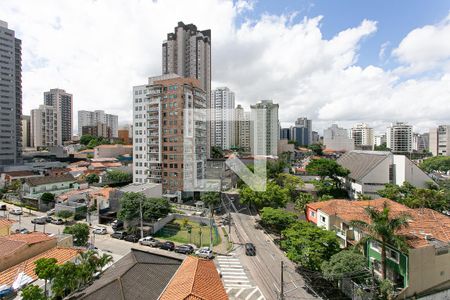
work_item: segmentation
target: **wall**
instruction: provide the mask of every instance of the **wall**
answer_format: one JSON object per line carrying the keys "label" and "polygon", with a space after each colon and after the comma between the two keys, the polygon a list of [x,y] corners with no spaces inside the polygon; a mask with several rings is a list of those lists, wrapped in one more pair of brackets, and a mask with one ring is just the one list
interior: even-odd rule
{"label": "wall", "polygon": [[[404,173],[403,179],[416,187],[420,188],[424,188],[427,187],[427,182],[431,182],[433,180],[417,166],[414,163],[404,156],[400,155],[395,155],[394,157],[394,161],[403,160],[404,162],[403,164],[404,170],[402,170]],[[399,173],[401,171],[399,170],[398,170]],[[402,183],[397,183],[400,184]]]}
{"label": "wall", "polygon": [[384,189],[384,185],[390,182],[389,179],[389,167],[391,163],[391,158],[387,157],[370,171],[362,180],[364,184],[363,189],[363,193],[368,195],[374,198],[379,198],[378,194],[375,193],[379,190]]}
{"label": "wall", "polygon": [[[322,227],[328,230],[330,230],[329,217],[329,216],[320,210],[318,210],[317,221],[317,226]],[[326,219],[323,222],[322,218]]]}
{"label": "wall", "polygon": [[11,226],[9,225],[3,225],[1,226],[0,227],[0,237],[9,235],[10,233]]}

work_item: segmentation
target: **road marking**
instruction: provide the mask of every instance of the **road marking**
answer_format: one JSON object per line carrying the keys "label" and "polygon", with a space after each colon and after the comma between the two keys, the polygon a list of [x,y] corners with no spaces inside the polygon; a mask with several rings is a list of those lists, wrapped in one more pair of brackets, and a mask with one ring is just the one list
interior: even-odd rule
{"label": "road marking", "polygon": [[296,287],[294,288],[298,288],[299,287],[295,284],[294,279],[293,279],[291,274],[289,272],[288,274],[291,279],[291,283]]}
{"label": "road marking", "polygon": [[256,258],[257,259],[260,264],[261,262],[261,261],[257,255]]}
{"label": "road marking", "polygon": [[238,272],[222,271],[221,273],[223,276],[228,275],[245,275],[245,272],[242,271]]}
{"label": "road marking", "polygon": [[279,294],[280,291],[276,284],[275,285],[275,281],[273,284],[274,286],[278,292]]}
{"label": "road marking", "polygon": [[230,283],[225,287],[233,289],[234,288],[251,288],[252,286],[248,284],[238,284]]}
{"label": "road marking", "polygon": [[245,299],[245,300],[249,300],[253,294],[255,294],[258,290],[256,287]]}
{"label": "road marking", "polygon": [[235,297],[239,297],[242,292],[244,292],[245,289],[240,289],[240,290],[235,296]]}
{"label": "road marking", "polygon": [[264,300],[265,299],[263,295],[262,295],[256,300]]}
{"label": "road marking", "polygon": [[223,280],[226,284],[228,282],[233,283],[231,282],[237,283],[241,282],[246,283],[250,283],[250,282],[247,278],[246,280],[238,279],[225,279]]}
{"label": "road marking", "polygon": [[249,279],[245,276],[240,276],[228,275],[230,276],[224,276],[223,277],[222,276],[223,280],[228,280],[233,279],[242,280],[244,281]]}

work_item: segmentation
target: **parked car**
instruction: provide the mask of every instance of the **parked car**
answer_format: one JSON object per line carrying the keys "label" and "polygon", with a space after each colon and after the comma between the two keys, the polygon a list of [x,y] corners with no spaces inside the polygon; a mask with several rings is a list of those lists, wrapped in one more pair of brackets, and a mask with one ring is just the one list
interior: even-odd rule
{"label": "parked car", "polygon": [[62,225],[66,222],[62,219],[61,218],[57,219],[54,219],[50,222],[53,224],[58,225]]}
{"label": "parked car", "polygon": [[23,213],[22,208],[14,208],[10,210],[10,214],[17,215],[22,215]]}
{"label": "parked car", "polygon": [[50,216],[55,214],[55,209],[54,208],[49,210],[48,210],[46,214],[48,215],[46,216]]}
{"label": "parked car", "polygon": [[116,231],[110,235],[112,236],[110,237],[122,240],[126,237],[127,233],[122,231]]}
{"label": "parked car", "polygon": [[128,234],[124,237],[124,241],[125,240],[129,242],[136,243],[139,241],[139,237],[134,234]]}
{"label": "parked car", "polygon": [[246,243],[245,246],[245,252],[247,256],[255,256],[256,254],[256,249],[253,243]]}
{"label": "parked car", "polygon": [[3,205],[0,205],[0,211],[6,211],[7,210],[7,206],[5,204],[1,204]]}
{"label": "parked car", "polygon": [[162,243],[161,241],[155,239],[151,236],[149,236],[139,239],[139,244],[148,246],[153,247],[160,247]]}
{"label": "parked car", "polygon": [[43,225],[47,223],[46,217],[38,217],[33,219],[32,218],[31,223],[36,224]]}
{"label": "parked car", "polygon": [[213,251],[208,247],[204,247],[199,249],[194,253],[198,256],[202,258],[212,259],[213,257]]}
{"label": "parked car", "polygon": [[27,234],[31,232],[27,229],[25,228],[24,228],[19,228],[15,230],[16,233],[23,234]]}
{"label": "parked car", "polygon": [[183,245],[175,247],[174,252],[184,254],[190,254],[194,252],[194,248],[190,245],[184,244],[186,245]]}
{"label": "parked car", "polygon": [[50,216],[46,216],[45,219],[47,223],[53,223],[51,222],[55,219],[54,218]]}
{"label": "parked car", "polygon": [[98,227],[94,229],[93,232],[95,234],[97,234],[102,235],[107,234],[107,229],[103,227]]}
{"label": "parked car", "polygon": [[167,241],[165,242],[160,245],[160,249],[172,251],[175,249],[175,244],[173,242]]}
{"label": "parked car", "polygon": [[118,230],[122,229],[124,225],[123,221],[119,220],[115,219],[117,220],[114,220],[111,224],[113,230]]}

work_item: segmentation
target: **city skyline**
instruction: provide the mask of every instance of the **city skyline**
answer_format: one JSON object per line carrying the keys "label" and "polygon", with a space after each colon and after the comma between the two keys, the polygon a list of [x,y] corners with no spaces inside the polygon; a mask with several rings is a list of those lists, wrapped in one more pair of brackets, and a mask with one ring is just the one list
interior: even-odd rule
{"label": "city skyline", "polygon": [[[314,129],[320,132],[334,122],[347,129],[360,122],[366,122],[378,132],[383,132],[391,122],[403,121],[415,126],[415,131],[424,132],[441,124],[449,123],[450,108],[446,103],[449,90],[447,65],[450,57],[446,36],[450,31],[449,5],[439,1],[419,18],[420,4],[416,1],[410,2],[408,6],[394,5],[390,14],[381,14],[382,5],[370,11],[356,7],[354,16],[335,24],[337,16],[318,2],[306,1],[293,7],[282,0],[278,6],[262,1],[210,1],[195,5],[175,1],[159,2],[133,2],[124,9],[118,2],[86,2],[85,7],[75,9],[70,2],[60,2],[49,15],[45,10],[51,1],[40,3],[38,7],[26,1],[16,2],[2,2],[0,19],[5,20],[23,42],[24,81],[23,114],[38,106],[41,93],[55,86],[71,91],[75,96],[74,111],[104,109],[118,115],[121,125],[132,121],[130,87],[161,73],[161,44],[167,32],[171,32],[178,21],[195,24],[201,29],[212,28],[212,88],[226,86],[236,92],[236,104],[241,104],[247,109],[249,105],[263,99],[271,99],[280,104],[280,120],[283,127],[294,122],[299,114],[314,120]],[[405,18],[392,28],[394,13],[402,11]],[[172,13],[163,19],[157,15],[170,8]],[[350,8],[351,4],[340,6],[337,12]],[[30,10],[42,12],[33,15]],[[368,47],[377,53],[368,53]],[[112,21],[121,18],[120,23]]]}

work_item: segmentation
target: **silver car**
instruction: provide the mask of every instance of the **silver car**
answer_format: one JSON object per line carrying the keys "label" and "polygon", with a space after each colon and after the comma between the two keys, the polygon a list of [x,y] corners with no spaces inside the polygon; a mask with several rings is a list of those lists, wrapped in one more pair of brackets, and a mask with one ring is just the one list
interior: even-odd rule
{"label": "silver car", "polygon": [[150,236],[145,237],[138,240],[139,244],[148,246],[153,247],[159,247],[162,243],[159,241]]}

